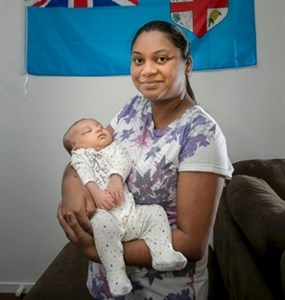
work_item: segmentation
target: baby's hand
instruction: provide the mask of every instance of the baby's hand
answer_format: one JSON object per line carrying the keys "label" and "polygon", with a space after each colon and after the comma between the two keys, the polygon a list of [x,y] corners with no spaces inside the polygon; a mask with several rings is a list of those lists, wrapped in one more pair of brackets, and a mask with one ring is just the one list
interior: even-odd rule
{"label": "baby's hand", "polygon": [[112,197],[107,191],[101,191],[98,190],[95,197],[94,196],[94,201],[97,208],[105,209],[106,210],[110,210],[115,207],[116,207],[116,202]]}
{"label": "baby's hand", "polygon": [[106,190],[111,196],[114,201],[115,201],[117,207],[118,206],[122,204],[124,200],[123,185],[122,179],[120,175],[114,174],[113,173],[110,177],[108,185]]}

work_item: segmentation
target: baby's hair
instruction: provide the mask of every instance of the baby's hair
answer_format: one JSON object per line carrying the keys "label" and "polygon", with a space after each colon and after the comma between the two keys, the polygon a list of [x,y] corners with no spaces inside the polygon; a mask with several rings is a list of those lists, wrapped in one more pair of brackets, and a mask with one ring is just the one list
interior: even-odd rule
{"label": "baby's hair", "polygon": [[73,145],[68,136],[70,132],[70,131],[74,126],[82,121],[88,120],[92,120],[88,118],[83,118],[81,119],[80,119],[75,122],[68,128],[63,137],[63,143],[64,147],[70,155],[72,150],[73,149]]}

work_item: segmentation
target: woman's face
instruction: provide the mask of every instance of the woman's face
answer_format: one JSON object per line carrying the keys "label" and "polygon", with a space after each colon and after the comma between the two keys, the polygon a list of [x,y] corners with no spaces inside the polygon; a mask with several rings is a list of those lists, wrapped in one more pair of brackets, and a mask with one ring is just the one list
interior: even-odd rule
{"label": "woman's face", "polygon": [[168,39],[166,35],[158,31],[153,31],[149,32],[144,32],[139,35],[133,46],[132,53],[131,74],[134,84],[139,91],[150,101],[169,100],[181,96],[186,90],[186,82],[185,78],[190,61],[183,60],[179,49]]}

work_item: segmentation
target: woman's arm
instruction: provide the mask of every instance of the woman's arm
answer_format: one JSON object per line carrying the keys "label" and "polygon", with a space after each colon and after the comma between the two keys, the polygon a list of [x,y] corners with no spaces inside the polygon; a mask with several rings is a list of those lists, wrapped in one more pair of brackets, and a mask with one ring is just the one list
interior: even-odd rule
{"label": "woman's arm", "polygon": [[[174,249],[184,254],[189,261],[197,261],[201,259],[207,250],[214,223],[219,202],[224,184],[224,177],[213,173],[199,172],[180,172],[178,176],[177,187],[177,229],[172,230],[173,245]],[[151,267],[151,256],[148,248],[143,240],[137,240],[124,243],[124,252],[126,264]]]}
{"label": "woman's arm", "polygon": [[201,259],[204,255],[207,249],[209,241],[212,231],[220,198],[224,184],[224,178],[221,176],[213,173],[199,172],[180,172],[178,176],[177,187],[177,230],[173,230],[173,243],[176,250],[181,252],[191,261],[196,261]]}
{"label": "woman's arm", "polygon": [[[212,230],[220,197],[222,191],[224,180],[221,176],[210,173],[188,172],[181,172],[178,177],[177,196],[177,214],[178,228],[172,231],[174,248],[178,251],[182,252],[190,261],[196,261],[202,258],[207,248]],[[68,238],[91,260],[96,262],[100,262],[94,243],[93,238],[84,231],[75,217],[71,214],[67,221],[63,217],[59,209],[58,218]],[[151,257],[149,249],[143,240],[135,240],[124,243],[124,257],[127,265],[151,267]]]}
{"label": "woman's arm", "polygon": [[83,228],[91,233],[92,229],[89,219],[95,212],[95,207],[93,199],[87,189],[82,183],[75,170],[69,165],[65,169],[63,176],[62,185],[62,191],[61,212],[63,217],[67,217],[68,213],[73,213],[76,217]]}

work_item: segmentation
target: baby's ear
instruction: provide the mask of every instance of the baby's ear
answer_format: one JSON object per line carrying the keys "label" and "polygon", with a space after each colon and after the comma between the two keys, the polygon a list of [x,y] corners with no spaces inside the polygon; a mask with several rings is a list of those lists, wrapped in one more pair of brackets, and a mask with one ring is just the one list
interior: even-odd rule
{"label": "baby's ear", "polygon": [[71,143],[70,151],[70,155],[76,150],[78,149],[78,146],[77,148],[76,143]]}
{"label": "baby's ear", "polygon": [[70,150],[75,150],[79,148],[78,143],[76,141],[72,141],[71,143],[71,147],[72,149]]}

